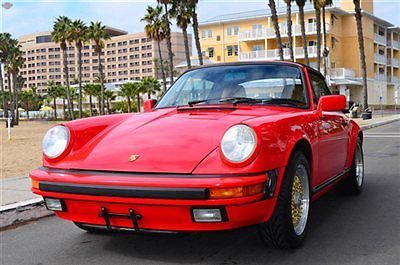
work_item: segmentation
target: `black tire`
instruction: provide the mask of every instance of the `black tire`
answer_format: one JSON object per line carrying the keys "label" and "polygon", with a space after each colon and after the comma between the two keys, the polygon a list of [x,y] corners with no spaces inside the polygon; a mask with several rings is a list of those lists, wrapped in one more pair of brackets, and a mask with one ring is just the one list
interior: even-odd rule
{"label": "black tire", "polygon": [[308,198],[311,199],[309,183],[310,169],[308,161],[302,152],[297,152],[292,155],[288,165],[285,171],[277,201],[273,214],[267,222],[259,225],[258,229],[261,240],[271,247],[281,249],[291,249],[299,247],[303,242],[307,233],[307,225],[309,213],[309,206],[307,212],[307,218],[305,223],[305,227],[302,233],[299,236],[295,231],[292,219],[292,210],[291,206],[292,194],[292,189],[297,168],[301,165],[303,165],[307,172]]}
{"label": "black tire", "polygon": [[[361,192],[363,187],[364,181],[364,160],[363,155],[362,142],[360,138],[358,138],[354,153],[352,164],[350,170],[349,175],[344,179],[336,186],[336,190],[341,194],[348,195],[359,195]],[[360,173],[357,173],[357,154],[358,150],[361,156],[360,158],[362,162],[362,173],[361,171],[362,176],[359,176]],[[361,181],[360,183],[358,177],[361,177]]]}
{"label": "black tire", "polygon": [[97,234],[104,233],[109,233],[111,232],[106,229],[93,227],[89,226],[86,226],[80,223],[76,222],[73,223],[79,228],[89,233]]}

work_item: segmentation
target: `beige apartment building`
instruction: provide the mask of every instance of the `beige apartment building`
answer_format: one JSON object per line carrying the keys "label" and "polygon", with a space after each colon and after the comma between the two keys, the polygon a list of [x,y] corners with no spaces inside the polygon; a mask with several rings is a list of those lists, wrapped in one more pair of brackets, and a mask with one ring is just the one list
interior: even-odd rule
{"label": "beige apartment building", "polygon": [[[125,31],[109,27],[108,26],[107,31],[111,38],[105,42],[105,47],[102,53],[102,60],[105,79],[106,83],[118,83],[137,80],[147,76],[161,78],[158,47],[156,42],[148,38],[144,32],[133,34],[129,34]],[[59,85],[65,85],[64,80],[62,53],[59,44],[52,42],[50,32],[40,32],[42,33],[31,34],[19,37],[19,41],[22,47],[23,55],[25,62],[20,74],[25,78],[24,89],[30,88],[34,86],[38,88],[38,93],[45,93],[46,89],[47,83],[52,80]],[[83,70],[82,82],[93,82],[98,76],[98,57],[95,51],[92,43],[85,43],[82,50]],[[73,44],[70,44],[67,51],[70,80],[70,85],[75,84],[78,77],[78,57],[77,50]],[[183,35],[177,32],[172,32],[172,47],[174,55],[174,64],[177,64],[185,60],[185,53]],[[163,59],[167,60],[168,51],[164,40],[161,45]]]}
{"label": "beige apartment building", "polygon": [[[209,58],[215,63],[222,62],[279,60],[278,47],[269,9],[250,12],[244,12],[219,16],[212,18],[201,23],[200,28],[201,35],[200,37],[203,54]],[[360,0],[363,11],[363,28],[366,57],[368,82],[369,103],[376,107],[382,104],[388,107],[392,107],[400,97],[400,69],[400,28],[379,17],[374,15],[373,0]],[[329,49],[329,54],[326,60],[328,69],[327,80],[334,93],[339,93],[347,96],[348,100],[360,103],[362,99],[361,67],[360,65],[356,23],[354,15],[354,6],[352,1],[348,0],[335,1],[335,6],[327,8],[326,13],[327,45]],[[315,12],[312,4],[306,4],[305,12],[306,35],[311,66],[315,67],[317,54],[316,43],[316,23]],[[292,8],[292,18],[293,46],[296,62],[304,63],[304,56],[298,10],[296,5],[293,1]],[[286,7],[282,4],[278,9],[278,16],[284,49],[284,59],[289,61],[289,53],[286,20]]]}

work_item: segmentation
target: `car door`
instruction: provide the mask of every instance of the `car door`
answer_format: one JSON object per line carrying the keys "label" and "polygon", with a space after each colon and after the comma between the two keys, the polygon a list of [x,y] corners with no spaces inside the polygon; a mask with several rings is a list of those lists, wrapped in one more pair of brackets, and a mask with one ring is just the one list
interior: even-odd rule
{"label": "car door", "polygon": [[[343,172],[347,158],[348,140],[348,128],[349,120],[344,113],[338,112],[324,111],[322,117],[318,119],[317,123],[318,131],[318,176],[316,185],[322,184],[331,178]],[[313,98],[316,106],[320,97],[331,94],[322,75],[315,71],[310,70],[309,75],[314,94]]]}

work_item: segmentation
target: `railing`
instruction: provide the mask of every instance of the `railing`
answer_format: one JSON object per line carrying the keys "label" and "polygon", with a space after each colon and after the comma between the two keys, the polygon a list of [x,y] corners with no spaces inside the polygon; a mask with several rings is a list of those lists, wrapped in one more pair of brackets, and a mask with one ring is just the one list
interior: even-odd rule
{"label": "railing", "polygon": [[[267,59],[271,59],[275,60],[276,59],[280,59],[279,54],[279,49],[268,49],[266,55],[267,55]],[[290,52],[289,48],[284,48],[283,51],[284,55],[284,59],[286,59],[290,58]]]}
{"label": "railing", "polygon": [[387,59],[385,55],[378,54],[374,54],[374,61],[382,64],[386,64],[387,63]]}
{"label": "railing", "polygon": [[330,69],[330,77],[334,79],[340,79],[353,78],[355,77],[355,73],[354,70],[347,68],[333,68],[335,69]]}
{"label": "railing", "polygon": [[[316,57],[317,55],[317,46],[308,46],[307,48],[308,56],[309,58]],[[295,50],[295,57],[298,58],[304,58],[304,48],[302,47],[296,47]],[[322,54],[322,50],[321,48],[321,52]]]}
{"label": "railing", "polygon": [[378,81],[383,81],[387,82],[387,76],[383,74],[377,74],[377,72],[374,76],[374,79]]}
{"label": "railing", "polygon": [[399,83],[399,78],[395,76],[387,76],[387,82],[392,83]]}
{"label": "railing", "polygon": [[239,34],[239,40],[259,39],[264,39],[266,36],[266,32],[264,28],[261,30],[251,30],[241,31]]}
{"label": "railing", "polygon": [[385,36],[374,33],[374,41],[382,44],[386,45],[387,41],[386,42],[386,38]]}
{"label": "railing", "polygon": [[397,59],[395,58],[391,59],[393,58],[388,58],[388,65],[396,66],[399,67],[400,65],[400,61]]}
{"label": "railing", "polygon": [[[316,23],[306,23],[305,26],[306,34],[316,34],[317,30],[317,26]],[[296,35],[301,35],[301,25],[297,24],[294,27],[294,31]],[[329,32],[329,24],[326,23],[326,31]],[[323,25],[321,25],[321,33],[323,30]]]}
{"label": "railing", "polygon": [[266,51],[264,50],[260,50],[258,51],[244,52],[240,52],[239,55],[239,61],[256,60],[265,60],[266,58]]}
{"label": "railing", "polygon": [[400,49],[400,42],[398,41],[392,40],[394,41],[388,40],[387,44],[388,46],[393,48]]}

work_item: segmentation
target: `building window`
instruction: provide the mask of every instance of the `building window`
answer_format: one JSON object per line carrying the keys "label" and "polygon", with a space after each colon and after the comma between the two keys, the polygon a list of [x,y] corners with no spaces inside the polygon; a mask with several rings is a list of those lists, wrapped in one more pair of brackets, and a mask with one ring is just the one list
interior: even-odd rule
{"label": "building window", "polygon": [[212,30],[210,28],[208,31],[208,38],[212,38],[213,34]]}
{"label": "building window", "polygon": [[251,26],[253,27],[252,28],[253,32],[262,32],[262,24],[256,24]]}
{"label": "building window", "polygon": [[233,47],[234,46],[231,45],[227,46],[227,54],[228,56],[232,56],[233,54]]}
{"label": "building window", "polygon": [[310,40],[312,41],[308,41],[308,46],[316,46],[316,44],[317,46],[316,41]]}
{"label": "building window", "polygon": [[332,49],[335,48],[335,44],[336,40],[334,37],[331,37],[331,47]]}
{"label": "building window", "polygon": [[239,26],[235,25],[237,26],[234,26],[234,35],[237,36],[239,32]]}
{"label": "building window", "polygon": [[227,29],[227,35],[230,36],[232,35],[232,27],[228,26]]}
{"label": "building window", "polygon": [[214,56],[214,49],[215,48],[212,47],[208,48],[208,56],[209,58],[213,58]]}
{"label": "building window", "polygon": [[238,45],[234,45],[234,55],[237,56],[238,56]]}
{"label": "building window", "polygon": [[216,38],[217,41],[220,41],[221,39],[222,38],[218,35]]}
{"label": "building window", "polygon": [[334,26],[334,22],[335,18],[336,18],[334,14],[331,14],[330,20],[331,24],[331,26]]}
{"label": "building window", "polygon": [[201,33],[202,40],[203,39],[207,38],[206,37],[206,30],[203,29]]}

